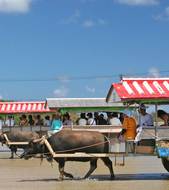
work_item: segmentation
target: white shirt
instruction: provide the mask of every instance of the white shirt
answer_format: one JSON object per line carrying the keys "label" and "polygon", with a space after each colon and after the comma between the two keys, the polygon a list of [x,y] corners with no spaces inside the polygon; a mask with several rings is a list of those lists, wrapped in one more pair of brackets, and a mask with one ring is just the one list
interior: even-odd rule
{"label": "white shirt", "polygon": [[44,123],[45,126],[51,126],[51,121],[49,120],[45,120]]}
{"label": "white shirt", "polygon": [[153,126],[153,119],[152,115],[147,113],[146,115],[140,115],[140,121],[139,125],[142,126]]}
{"label": "white shirt", "polygon": [[87,120],[85,119],[81,119],[83,118],[79,119],[78,124],[78,125],[83,126],[83,125],[87,125]]}
{"label": "white shirt", "polygon": [[88,125],[96,125],[96,122],[94,118],[89,118],[87,122]]}
{"label": "white shirt", "polygon": [[109,124],[115,126],[122,126],[122,125],[119,119],[115,117],[113,119],[112,117],[109,121]]}

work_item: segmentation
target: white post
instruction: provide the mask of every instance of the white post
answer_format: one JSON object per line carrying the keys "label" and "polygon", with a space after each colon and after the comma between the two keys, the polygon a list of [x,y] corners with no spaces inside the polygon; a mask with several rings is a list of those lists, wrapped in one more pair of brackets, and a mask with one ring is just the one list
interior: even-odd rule
{"label": "white post", "polygon": [[158,106],[156,102],[155,107],[155,141],[157,138],[158,133],[157,129],[158,125],[157,119],[158,115],[157,117],[157,112]]}

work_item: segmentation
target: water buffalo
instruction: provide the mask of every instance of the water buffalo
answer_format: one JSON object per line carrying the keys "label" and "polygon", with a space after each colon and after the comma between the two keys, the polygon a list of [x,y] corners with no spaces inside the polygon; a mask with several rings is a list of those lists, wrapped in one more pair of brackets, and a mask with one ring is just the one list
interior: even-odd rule
{"label": "water buffalo", "polygon": [[[109,143],[106,137],[102,134],[98,132],[80,131],[63,130],[59,132],[52,135],[51,137],[47,138],[48,141],[52,148],[55,153],[73,153],[77,152],[94,153],[108,153],[109,149]],[[68,161],[81,161],[83,162],[90,161],[90,168],[84,178],[88,178],[91,174],[97,167],[97,162],[98,158],[96,157],[65,157],[61,158],[55,157],[53,159],[58,163],[59,173],[60,171],[59,180],[63,180],[64,175],[66,177],[73,178],[72,174],[66,173],[64,170],[65,162]],[[37,141],[37,140],[30,142],[30,146],[25,153],[24,158],[27,159],[36,155],[37,154],[49,154],[49,150],[45,144],[42,140]],[[114,174],[111,160],[107,157],[102,157],[101,159],[108,168],[110,172],[110,176],[112,180],[114,178]]]}
{"label": "water buffalo", "polygon": [[[39,133],[28,131],[12,130],[11,131],[5,132],[0,134],[0,141],[3,145],[4,144],[6,143],[6,139],[4,135],[5,134],[6,134],[8,139],[10,140],[8,141],[15,142],[29,142],[31,140],[35,139],[39,139],[40,137]],[[17,147],[18,148],[26,149],[28,147],[25,145],[10,145],[9,147],[11,151],[11,157],[9,158],[14,158],[14,153],[15,155],[17,151]]]}

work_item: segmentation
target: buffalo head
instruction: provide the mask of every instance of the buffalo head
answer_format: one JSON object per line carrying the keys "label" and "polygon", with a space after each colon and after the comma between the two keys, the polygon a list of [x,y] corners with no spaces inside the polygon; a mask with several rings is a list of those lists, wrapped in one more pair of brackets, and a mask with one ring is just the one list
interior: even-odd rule
{"label": "buffalo head", "polygon": [[43,141],[43,139],[34,139],[36,140],[32,140],[30,141],[28,146],[22,156],[22,158],[27,159],[25,160],[32,158],[32,157],[36,157],[37,154],[43,154],[45,149],[45,145]]}

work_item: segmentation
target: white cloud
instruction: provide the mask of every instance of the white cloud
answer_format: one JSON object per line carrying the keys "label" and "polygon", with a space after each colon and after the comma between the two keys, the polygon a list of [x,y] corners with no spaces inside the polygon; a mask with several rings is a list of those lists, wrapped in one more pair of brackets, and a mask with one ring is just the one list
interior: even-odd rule
{"label": "white cloud", "polygon": [[88,86],[86,86],[86,91],[90,92],[91,93],[95,93],[96,90],[94,90],[96,89]]}
{"label": "white cloud", "polygon": [[91,19],[87,19],[89,20],[84,20],[82,24],[83,27],[87,28],[91,28],[95,26],[102,26],[107,24],[108,22],[106,20],[102,19],[93,20]]}
{"label": "white cloud", "polygon": [[0,0],[0,12],[12,13],[15,12],[24,13],[29,11],[31,4],[32,0]]}
{"label": "white cloud", "polygon": [[85,20],[82,25],[82,26],[86,28],[90,28],[94,26],[95,24],[96,23],[92,20]]}
{"label": "white cloud", "polygon": [[156,77],[156,78],[160,77],[160,73],[158,69],[156,68],[150,68],[149,72],[149,76],[152,77]]}
{"label": "white cloud", "polygon": [[61,24],[75,24],[79,22],[80,16],[80,11],[78,10],[76,10],[73,14],[68,17],[61,20]]}
{"label": "white cloud", "polygon": [[0,100],[4,99],[3,98],[2,94],[1,96],[0,94]]}
{"label": "white cloud", "polygon": [[115,2],[122,4],[124,4],[132,6],[143,6],[154,5],[158,5],[159,4],[159,0],[115,0]]}
{"label": "white cloud", "polygon": [[155,16],[153,16],[154,20],[159,21],[169,21],[169,6],[165,8],[165,9],[162,13]]}
{"label": "white cloud", "polygon": [[98,19],[98,24],[101,25],[106,25],[107,23],[107,21],[103,19]]}
{"label": "white cloud", "polygon": [[56,78],[62,83],[66,83],[70,82],[70,80],[68,76],[61,76]]}
{"label": "white cloud", "polygon": [[108,22],[104,19],[100,18],[96,19],[83,19],[79,10],[76,10],[73,14],[68,17],[63,19],[58,22],[61,24],[66,24],[64,25],[71,24],[77,24],[85,28],[91,28],[95,26],[102,26],[107,24]]}
{"label": "white cloud", "polygon": [[63,98],[67,96],[69,91],[69,89],[63,86],[62,87],[54,90],[54,92],[53,92],[55,97],[61,98],[62,97]]}

